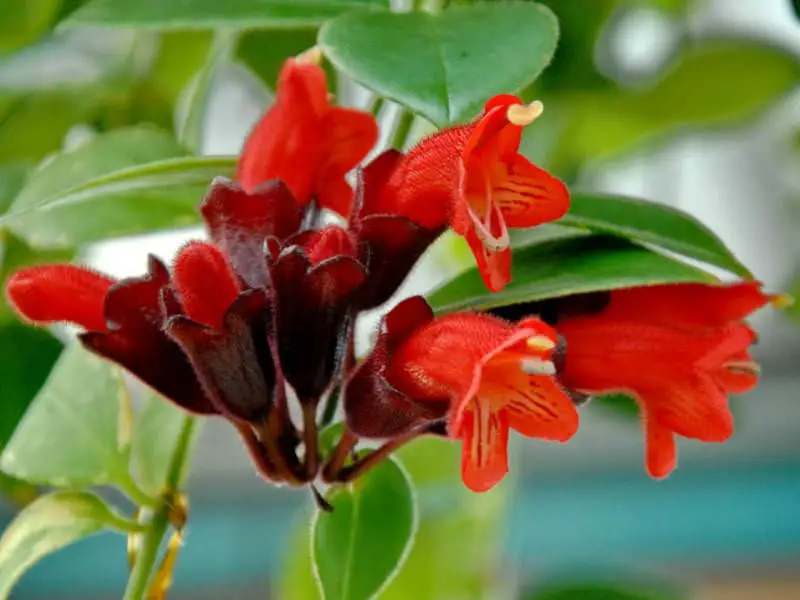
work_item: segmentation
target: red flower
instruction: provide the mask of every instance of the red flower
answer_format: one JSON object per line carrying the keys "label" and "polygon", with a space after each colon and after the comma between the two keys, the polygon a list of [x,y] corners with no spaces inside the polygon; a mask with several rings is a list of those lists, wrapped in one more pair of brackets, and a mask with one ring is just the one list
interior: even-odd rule
{"label": "red flower", "polygon": [[281,180],[289,189],[302,207],[314,200],[321,207],[330,209],[346,217],[351,211],[353,193],[344,176],[365,157],[378,140],[378,128],[373,117],[367,113],[330,104],[325,72],[318,64],[320,57],[319,52],[313,51],[301,57],[287,59],[281,72],[274,103],[254,128],[243,149],[238,168],[237,178],[247,191],[252,191],[259,185],[271,179]]}
{"label": "red flower", "polygon": [[566,442],[575,432],[578,425],[577,410],[553,378],[555,368],[549,357],[556,345],[554,330],[536,319],[526,319],[516,326],[491,316],[472,313],[451,314],[435,320],[430,308],[421,297],[413,297],[398,305],[385,319],[383,332],[375,350],[353,375],[345,392],[345,409],[350,429],[356,434],[370,437],[400,434],[414,428],[433,426],[446,415],[449,435],[462,439],[462,474],[465,484],[475,491],[486,491],[499,482],[507,471],[507,444],[509,427],[527,436]]}
{"label": "red flower", "polygon": [[507,228],[527,228],[557,219],[565,214],[569,205],[568,192],[562,183],[518,154],[522,129],[541,114],[542,103],[523,105],[516,96],[500,95],[488,101],[483,115],[473,123],[444,130],[423,140],[400,161],[378,199],[372,213],[403,214],[427,229],[437,230],[449,222],[456,233],[465,237],[475,255],[481,273],[488,288],[494,291],[502,289],[510,279],[511,258]]}
{"label": "red flower", "polygon": [[746,392],[757,384],[759,369],[747,350],[756,335],[743,319],[773,299],[761,292],[759,283],[743,282],[729,285],[677,284],[615,290],[607,303],[588,302],[590,313],[559,315],[557,329],[566,341],[566,361],[560,379],[565,386],[590,394],[622,392],[633,396],[642,406],[646,439],[646,465],[651,477],[665,478],[676,466],[675,434],[708,442],[726,441],[733,432],[733,419],[728,407],[727,394]]}

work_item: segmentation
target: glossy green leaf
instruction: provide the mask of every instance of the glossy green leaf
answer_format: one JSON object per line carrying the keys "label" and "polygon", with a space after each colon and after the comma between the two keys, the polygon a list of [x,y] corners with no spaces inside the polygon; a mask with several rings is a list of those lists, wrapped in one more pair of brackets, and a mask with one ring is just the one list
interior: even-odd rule
{"label": "glossy green leaf", "polygon": [[317,40],[317,28],[304,28],[302,29],[283,29],[259,30],[244,32],[241,37],[237,53],[239,58],[264,82],[269,89],[275,90],[280,70],[284,62],[288,57],[297,55],[315,45]]}
{"label": "glossy green leaf", "polygon": [[204,130],[210,98],[218,79],[217,78],[221,68],[228,63],[237,44],[237,34],[225,30],[216,33],[204,65],[188,85],[181,103],[182,110],[178,112],[175,127],[177,139],[187,148],[196,154],[201,153],[204,136]]}
{"label": "glossy green leaf", "polygon": [[83,538],[107,529],[115,529],[126,532],[136,530],[135,525],[114,513],[105,502],[95,495],[87,492],[57,492],[39,498],[19,513],[0,538],[0,600],[8,599],[14,585],[29,568],[43,557]]}
{"label": "glossy green leaf", "polygon": [[621,239],[604,236],[583,236],[575,238],[565,238],[517,249],[514,253],[512,281],[501,293],[491,293],[486,289],[476,269],[472,268],[436,290],[428,298],[437,313],[466,309],[482,309],[573,294],[627,287],[676,282],[699,281],[711,282],[716,280],[707,273],[676,260]]}
{"label": "glossy green leaf", "polygon": [[28,171],[28,166],[22,163],[7,163],[0,165],[0,214],[5,213],[24,184]]}
{"label": "glossy green leaf", "polygon": [[593,159],[610,157],[628,151],[641,144],[688,129],[733,125],[750,119],[796,87],[800,72],[800,62],[793,54],[771,46],[750,42],[729,40],[699,43],[678,56],[664,76],[651,87],[640,91],[613,90],[606,92],[554,95],[549,102],[569,109],[569,122],[565,125],[553,161],[554,166],[563,169]]}
{"label": "glossy green leaf", "polygon": [[0,450],[4,447],[11,437],[17,425],[44,382],[62,350],[62,344],[47,331],[33,328],[15,323],[8,323],[0,326]]}
{"label": "glossy green leaf", "polygon": [[40,35],[47,30],[54,18],[61,4],[61,0],[6,0],[0,13],[0,55],[24,45],[34,40]]}
{"label": "glossy green leaf", "polygon": [[312,554],[320,592],[326,600],[366,600],[376,597],[397,573],[411,548],[417,525],[417,509],[412,485],[405,471],[393,460],[387,460],[374,468],[352,484],[337,489],[327,498],[335,510],[329,513],[318,511],[312,523]]}
{"label": "glossy green leaf", "polygon": [[738,260],[715,234],[692,216],[668,206],[636,199],[615,196],[584,194],[572,194],[569,213],[557,223],[587,229],[594,232],[619,236],[635,242],[647,243],[733,272],[746,277],[752,277],[751,272]]}
{"label": "glossy green leaf", "polygon": [[212,179],[219,175],[232,175],[235,159],[214,157],[180,157],[184,152],[168,134],[147,128],[119,129],[99,137],[70,152],[64,153],[32,175],[7,214],[0,222],[33,244],[39,246],[73,246],[97,240],[166,228],[185,226],[198,222],[197,206]]}
{"label": "glossy green leaf", "polygon": [[162,0],[92,0],[73,13],[63,24],[68,27],[78,26],[129,27],[159,29],[187,29],[228,27],[245,29],[294,26],[318,24],[327,19],[354,8],[389,6],[387,0],[230,0],[223,2],[216,0],[183,0],[179,2],[166,2]]}
{"label": "glossy green leaf", "polygon": [[512,93],[531,83],[541,72],[553,56],[558,35],[557,21],[548,9],[538,4],[517,2],[454,7],[436,14],[422,12],[400,13],[361,12],[348,14],[327,22],[320,30],[319,41],[325,53],[334,65],[361,84],[414,110],[440,126],[470,118],[479,113],[488,97],[501,93]]}
{"label": "glossy green leaf", "polygon": [[[131,468],[134,479],[144,492],[157,498],[165,489],[172,459],[181,437],[187,420],[193,417],[170,402],[150,391],[138,409],[134,419],[133,436],[131,446]],[[185,471],[180,481],[186,476]],[[188,460],[184,463],[188,467]]]}
{"label": "glossy green leaf", "polygon": [[65,349],[43,387],[31,404],[0,457],[0,469],[13,476],[34,483],[60,487],[129,482],[128,471],[129,441],[126,437],[124,403],[127,399],[121,378],[115,367],[90,353],[76,343]]}

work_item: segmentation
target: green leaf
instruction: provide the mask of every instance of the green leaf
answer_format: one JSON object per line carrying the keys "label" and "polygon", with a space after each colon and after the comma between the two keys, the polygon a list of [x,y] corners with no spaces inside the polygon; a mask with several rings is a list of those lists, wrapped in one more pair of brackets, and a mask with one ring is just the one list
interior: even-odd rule
{"label": "green leaf", "polygon": [[166,2],[162,0],[92,0],[76,11],[62,24],[67,27],[79,26],[130,27],[156,29],[194,29],[203,28],[214,29],[225,27],[245,29],[313,25],[352,9],[362,7],[388,7],[388,0],[229,0],[223,3],[218,0],[183,0],[179,2]]}
{"label": "green leaf", "polygon": [[61,4],[61,0],[27,0],[21,1],[11,0],[3,3],[3,9],[0,13],[0,54],[13,50],[34,40],[48,29],[54,18]]}
{"label": "green leaf", "polygon": [[27,165],[20,163],[7,163],[0,165],[0,214],[6,212],[13,200],[21,189],[25,182],[28,171]]}
{"label": "green leaf", "polygon": [[9,476],[0,471],[0,494],[6,499],[11,502],[14,507],[18,508],[22,508],[26,506],[36,499],[39,495],[39,488],[36,486],[18,479]]}
{"label": "green leaf", "polygon": [[196,208],[212,179],[219,175],[232,175],[236,159],[213,157],[180,157],[185,153],[168,134],[147,128],[119,129],[96,138],[72,151],[64,153],[32,175],[0,223],[8,227],[35,246],[73,246],[102,239],[194,224],[198,219]]}
{"label": "green leaf", "polygon": [[692,216],[668,206],[636,199],[604,195],[572,194],[569,213],[557,223],[587,229],[597,233],[603,233],[622,237],[632,241],[650,244],[733,272],[748,278],[752,277],[751,272],[734,256],[714,233]]}
{"label": "green leaf", "polygon": [[732,125],[751,119],[781,97],[794,89],[800,76],[800,63],[796,56],[777,48],[752,42],[730,40],[701,42],[679,55],[664,77],[652,86],[641,91],[614,90],[607,92],[553,95],[552,104],[569,108],[570,118],[562,133],[552,164],[562,169],[590,160],[618,155],[646,142],[678,133],[682,130]]}
{"label": "green leaf", "polygon": [[0,326],[0,450],[4,447],[11,437],[17,425],[44,382],[62,349],[62,344],[45,330],[36,329],[16,323],[9,323]]}
{"label": "green leaf", "polygon": [[[135,416],[131,449],[131,467],[134,478],[144,492],[157,498],[164,490],[168,482],[170,464],[175,452],[187,420],[193,417],[170,402],[150,391]],[[178,484],[182,483],[186,475],[185,470]],[[188,467],[188,461],[184,461],[184,467]]]}
{"label": "green leaf", "polygon": [[217,77],[221,68],[229,62],[237,43],[237,35],[229,31],[217,31],[204,65],[189,84],[186,89],[182,103],[182,109],[176,123],[176,137],[184,146],[196,154],[200,154],[202,147],[204,129],[210,96],[217,82]]}
{"label": "green leaf", "polygon": [[473,268],[440,287],[429,296],[429,300],[436,311],[440,313],[466,309],[483,309],[580,293],[628,287],[687,281],[712,282],[716,279],[707,273],[676,260],[621,239],[604,236],[583,236],[575,238],[564,238],[516,249],[513,260],[513,277],[511,283],[500,293],[491,293],[485,288],[477,269]]}
{"label": "green leaf", "polygon": [[244,32],[241,37],[237,53],[239,58],[263,81],[270,90],[275,90],[280,70],[284,62],[288,57],[296,55],[315,45],[317,40],[317,29],[311,28],[303,29],[275,29],[264,31],[259,30]]}
{"label": "green leaf", "polygon": [[677,600],[680,596],[666,592],[659,586],[611,584],[597,583],[599,584],[586,584],[555,586],[537,592],[530,596],[530,600]]}
{"label": "green leaf", "polygon": [[791,0],[792,7],[795,15],[799,20],[800,18],[800,0]]}
{"label": "green leaf", "polygon": [[549,9],[534,3],[500,3],[488,5],[459,6],[434,14],[422,12],[404,13],[360,12],[347,14],[327,22],[320,30],[319,41],[325,53],[335,66],[363,85],[410,108],[440,126],[472,117],[479,112],[487,99],[495,94],[515,92],[535,80],[553,56],[558,35],[557,21]]}
{"label": "green leaf", "polygon": [[0,538],[0,600],[7,599],[16,583],[29,568],[43,557],[81,539],[109,528],[127,532],[138,530],[135,525],[116,514],[96,495],[86,492],[57,492],[39,498],[21,511]]}
{"label": "green leaf", "polygon": [[320,591],[325,600],[367,600],[378,596],[401,567],[412,545],[417,525],[417,510],[412,485],[406,472],[391,458],[377,466],[353,483],[335,490],[328,499],[334,509],[330,514],[318,510],[312,524],[312,554]]}
{"label": "green leaf", "polygon": [[128,472],[129,441],[124,434],[125,418],[124,402],[128,401],[123,383],[115,367],[90,353],[76,343],[65,349],[43,387],[30,406],[0,457],[0,469],[13,476],[36,484],[58,486],[83,486],[116,483],[127,484],[130,479]]}

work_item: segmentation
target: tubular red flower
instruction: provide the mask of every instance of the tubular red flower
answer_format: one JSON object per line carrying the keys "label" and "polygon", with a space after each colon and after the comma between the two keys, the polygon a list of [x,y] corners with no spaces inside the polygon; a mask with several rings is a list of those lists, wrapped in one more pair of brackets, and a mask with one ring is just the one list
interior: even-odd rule
{"label": "tubular red flower", "polygon": [[[507,471],[507,451],[508,429],[512,428],[527,436],[560,441],[567,441],[578,428],[578,414],[570,399],[554,380],[555,368],[549,357],[556,345],[555,332],[541,321],[528,318],[516,326],[493,317],[472,313],[460,313],[434,319],[421,297],[414,297],[400,304],[387,316],[383,338],[375,352],[354,375],[345,394],[345,407],[351,429],[361,434],[376,422],[392,424],[393,433],[417,426],[426,419],[441,418],[441,406],[447,406],[448,434],[462,440],[462,474],[465,484],[474,491],[486,491],[499,482]],[[401,428],[398,417],[408,406],[414,407]],[[364,394],[369,389],[378,403]]]}
{"label": "tubular red flower", "polygon": [[368,113],[331,105],[324,70],[313,61],[319,57],[312,52],[308,56],[288,59],[284,65],[279,78],[275,102],[256,125],[245,145],[240,158],[237,179],[249,193],[262,183],[274,179],[280,180],[289,188],[299,204],[304,207],[314,198],[318,206],[330,209],[346,217],[351,212],[353,193],[344,176],[365,157],[377,141],[378,131],[374,118]]}
{"label": "tubular red flower", "polygon": [[9,302],[21,316],[35,324],[45,324],[63,321],[76,324],[88,329],[102,331],[107,328],[103,308],[104,299],[110,287],[115,283],[114,279],[85,268],[72,265],[44,265],[26,268],[19,271],[9,279],[6,289],[6,295]]}
{"label": "tubular red flower", "polygon": [[558,219],[567,212],[569,204],[568,191],[562,183],[518,154],[522,129],[541,114],[541,103],[524,106],[516,96],[500,95],[488,101],[483,115],[473,123],[444,130],[423,140],[403,158],[393,172],[380,196],[374,203],[376,212],[404,215],[429,230],[435,230],[449,223],[456,233],[465,237],[473,252],[484,281],[489,289],[499,292],[510,280],[510,256],[508,228],[527,228]]}
{"label": "tubular red flower", "polygon": [[675,435],[711,442],[726,441],[733,432],[733,420],[727,402],[727,394],[749,391],[757,384],[759,369],[747,350],[755,340],[755,333],[741,320],[774,298],[762,293],[758,282],[743,282],[729,285],[675,284],[611,291],[609,303],[594,314],[559,316],[557,328],[566,341],[566,361],[560,379],[565,386],[589,394],[623,392],[635,398],[642,407],[645,426],[647,471],[655,478],[667,477],[676,465]]}

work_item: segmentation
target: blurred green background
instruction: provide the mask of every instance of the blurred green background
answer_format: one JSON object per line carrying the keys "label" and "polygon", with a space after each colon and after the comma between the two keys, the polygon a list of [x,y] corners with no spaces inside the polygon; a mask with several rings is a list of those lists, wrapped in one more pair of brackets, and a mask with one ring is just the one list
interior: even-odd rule
{"label": "blurred green background", "polygon": [[[423,522],[409,562],[381,598],[421,600],[501,599],[576,600],[692,599],[697,600],[800,599],[800,331],[791,313],[763,312],[754,319],[761,337],[755,352],[763,367],[763,383],[753,394],[732,400],[737,420],[737,435],[724,446],[680,440],[680,467],[666,482],[649,481],[643,469],[641,430],[632,414],[598,402],[585,407],[580,433],[566,446],[529,441],[515,448],[511,478],[490,494],[474,496],[459,487],[457,448],[435,441],[418,442],[402,454],[419,488]],[[561,22],[561,41],[553,64],[526,95],[544,99],[547,114],[525,133],[524,152],[580,189],[630,195],[680,207],[713,228],[772,291],[800,289],[800,21],[789,0],[547,0]],[[204,62],[211,38],[205,31],[144,32],[78,29],[50,32],[50,26],[84,3],[79,0],[0,0],[0,209],[5,210],[32,167],[63,147],[74,147],[96,132],[145,121],[169,127],[191,93],[191,79]],[[236,436],[225,422],[209,422],[204,429],[193,464],[190,521],[171,600],[315,598],[307,560],[305,534],[311,503],[308,494],[266,487],[253,472]],[[242,37],[233,60],[218,70],[208,95],[205,136],[193,143],[202,154],[236,154],[251,124],[267,104],[281,59],[314,43],[314,29],[251,31]],[[12,597],[23,599],[103,599],[116,597],[127,576],[124,539],[104,533],[45,559],[26,576]],[[27,395],[55,358],[59,343],[13,324],[4,306],[0,315],[1,396]],[[148,250],[168,259],[195,229],[103,242],[79,251],[100,269],[122,276],[141,272]],[[448,238],[434,248],[427,262],[404,287],[403,293],[428,289],[464,264],[463,248]],[[3,278],[31,248],[4,231]],[[364,92],[340,77],[339,102],[360,104]],[[25,499],[26,487],[0,479],[10,498]],[[0,522],[13,517],[14,501],[0,503]],[[365,340],[376,321],[367,317],[359,326]]]}

